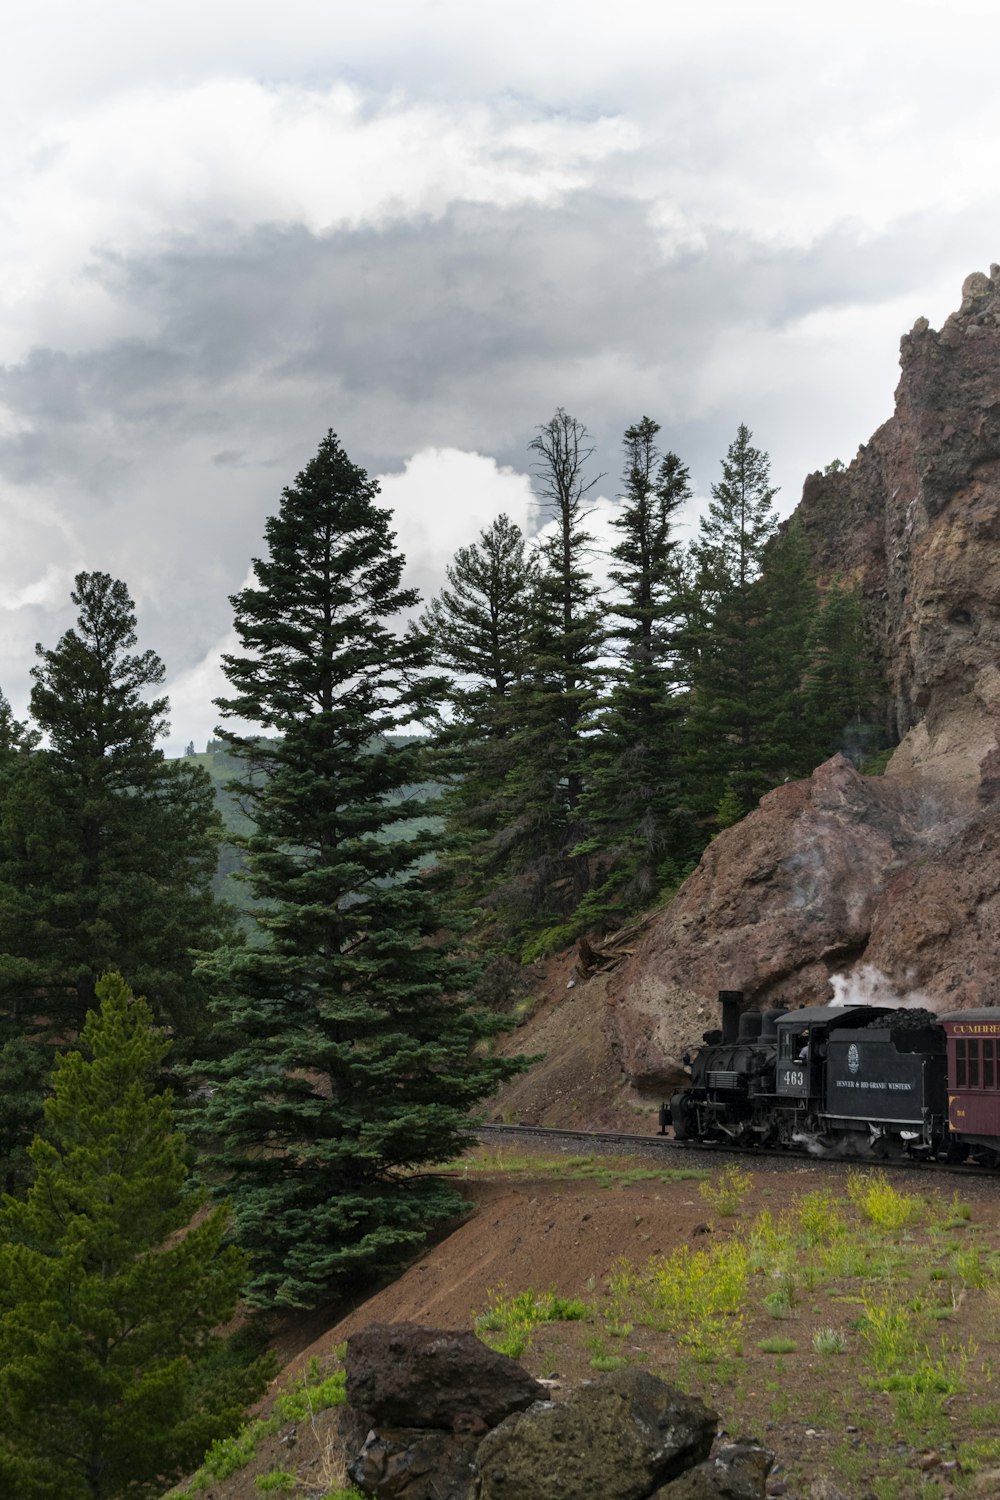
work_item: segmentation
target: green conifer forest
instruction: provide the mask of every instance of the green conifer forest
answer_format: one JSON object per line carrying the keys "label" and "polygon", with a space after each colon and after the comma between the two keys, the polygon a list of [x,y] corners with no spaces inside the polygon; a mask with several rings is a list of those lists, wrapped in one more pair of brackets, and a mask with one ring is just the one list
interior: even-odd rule
{"label": "green conifer forest", "polygon": [[[462,1204],[449,1182],[425,1170],[459,1152],[478,1108],[524,1061],[497,1056],[490,1041],[506,1021],[473,1001],[486,962],[535,958],[668,899],[714,836],[752,810],[763,793],[841,750],[859,760],[881,747],[882,686],[853,581],[815,577],[802,531],[776,518],[769,457],[739,425],[693,537],[678,525],[692,494],[688,470],[655,420],[643,415],[622,434],[611,558],[597,559],[587,522],[599,479],[593,443],[582,421],[559,408],[529,443],[542,532],[534,541],[501,515],[451,559],[438,597],[422,601],[403,583],[404,563],[376,485],[331,432],[277,501],[248,585],[233,597],[235,640],[210,754],[165,758],[164,663],[143,643],[127,583],[100,572],[79,573],[72,596],[77,622],[55,643],[38,647],[27,725],[0,698],[0,1477],[8,1494],[106,1499],[147,1494],[233,1423],[264,1367],[213,1355],[213,1333],[240,1295],[249,1309],[306,1309],[355,1291],[403,1261]],[[215,1206],[194,1220],[189,1170]]]}

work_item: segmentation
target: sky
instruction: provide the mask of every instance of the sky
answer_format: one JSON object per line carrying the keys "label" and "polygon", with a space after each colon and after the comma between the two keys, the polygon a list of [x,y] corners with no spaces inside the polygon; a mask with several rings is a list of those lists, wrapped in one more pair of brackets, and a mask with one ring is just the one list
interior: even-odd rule
{"label": "sky", "polygon": [[280,496],[333,428],[351,458],[379,478],[413,585],[433,596],[452,556],[503,510],[531,534],[545,521],[532,496],[529,443],[560,405],[586,424],[593,442],[595,565],[600,570],[620,485],[622,431],[645,414],[689,467],[696,498],[685,523],[692,530],[741,421],[770,455],[781,515],[794,508],[806,474],[853,453],[892,412],[900,336],[922,315],[937,328],[959,303],[964,276],[1000,260],[998,9],[968,0],[804,7],[799,0],[682,4],[669,0],[502,0],[169,0],[5,0],[0,103],[0,687],[24,716],[36,643],[52,647],[72,622],[75,573],[101,569],[125,581],[136,603],[140,644],[163,657],[172,709],[169,750],[203,746],[218,720],[219,652],[232,646],[230,595],[242,586]]}

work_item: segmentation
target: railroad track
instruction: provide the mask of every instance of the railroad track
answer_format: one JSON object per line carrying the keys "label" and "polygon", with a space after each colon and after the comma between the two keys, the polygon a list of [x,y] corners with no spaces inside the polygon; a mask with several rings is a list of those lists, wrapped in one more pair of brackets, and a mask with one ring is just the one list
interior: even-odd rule
{"label": "railroad track", "polygon": [[747,1162],[769,1162],[769,1170],[777,1170],[777,1164],[794,1167],[810,1163],[827,1165],[880,1167],[926,1176],[929,1172],[954,1176],[971,1176],[983,1183],[996,1183],[1000,1188],[1000,1174],[976,1165],[877,1157],[872,1154],[844,1155],[793,1151],[779,1148],[756,1147],[751,1150],[740,1149],[723,1144],[675,1140],[671,1137],[549,1128],[537,1126],[492,1123],[476,1126],[474,1133],[482,1139],[538,1140],[566,1151],[573,1149],[606,1154],[632,1154],[662,1159],[664,1155],[691,1156]]}

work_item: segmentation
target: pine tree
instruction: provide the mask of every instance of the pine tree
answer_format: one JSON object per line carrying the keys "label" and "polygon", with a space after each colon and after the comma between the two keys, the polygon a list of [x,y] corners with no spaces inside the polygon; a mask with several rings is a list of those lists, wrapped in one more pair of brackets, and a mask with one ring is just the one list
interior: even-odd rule
{"label": "pine tree", "polygon": [[727,791],[734,792],[748,812],[768,785],[758,757],[763,727],[754,691],[761,675],[763,602],[757,584],[762,569],[765,546],[776,530],[768,454],[752,446],[750,430],[742,423],[722,465],[723,479],[712,487],[712,499],[692,549],[695,573],[686,650],[687,670],[692,690],[686,727],[688,780],[693,804],[710,817]]}
{"label": "pine tree", "polygon": [[0,1208],[0,1491],[19,1500],[130,1500],[161,1494],[170,1480],[192,1466],[210,1441],[231,1431],[262,1383],[259,1365],[226,1391],[210,1378],[193,1383],[213,1342],[212,1332],[233,1310],[244,1266],[238,1251],[221,1248],[227,1212],[219,1207],[192,1225],[197,1201],[185,1194],[185,1144],[172,1125],[170,1095],[155,1093],[153,1081],[169,1045],[153,1025],[150,1011],[115,974],[99,982],[100,1011],[89,1013],[78,1050],[57,1059],[44,1131],[30,1149],[34,1178],[25,1202],[6,1198]]}
{"label": "pine tree", "polygon": [[19,755],[34,748],[38,740],[38,735],[14,717],[9,701],[0,690],[0,776],[15,764]]}
{"label": "pine tree", "polygon": [[388,512],[374,504],[379,490],[330,432],[266,525],[267,556],[254,562],[255,584],[234,596],[235,626],[242,653],[224,658],[233,694],[219,703],[222,713],[266,728],[267,740],[224,733],[246,768],[238,787],[256,827],[247,841],[248,874],[258,907],[259,940],[219,962],[218,1060],[208,1070],[214,1087],[202,1118],[234,1202],[238,1238],[254,1259],[249,1295],[258,1304],[307,1306],[412,1252],[434,1222],[456,1213],[461,1200],[449,1184],[412,1169],[449,1159],[466,1143],[467,1110],[518,1065],[473,1050],[497,1026],[458,998],[470,975],[442,938],[442,911],[432,880],[418,868],[433,846],[435,830],[413,819],[427,809],[404,794],[424,779],[424,745],[399,730],[426,720],[437,707],[442,684],[428,675],[429,646],[420,630],[397,635],[393,621],[418,600],[401,582],[404,561],[393,545]]}
{"label": "pine tree", "polygon": [[537,565],[518,527],[504,514],[481,532],[478,543],[459,549],[447,570],[448,584],[425,611],[420,625],[431,640],[435,664],[452,675],[448,696],[452,715],[437,733],[436,769],[451,783],[444,805],[446,820],[445,844],[461,900],[473,906],[482,902],[503,859],[498,837],[512,817],[504,792],[506,780],[516,763],[517,749],[514,694],[525,676]]}
{"label": "pine tree", "polygon": [[678,646],[680,566],[672,524],[677,509],[691,496],[687,469],[674,452],[661,453],[657,443],[659,424],[645,416],[624,434],[623,506],[613,523],[622,537],[612,550],[610,615],[613,622],[609,629],[618,657],[611,692],[591,739],[589,782],[585,802],[589,837],[581,847],[604,877],[577,910],[580,920],[600,921],[650,901],[664,884],[678,877],[691,850],[682,807],[681,729],[683,713]]}
{"label": "pine tree", "polygon": [[818,761],[841,750],[857,762],[881,742],[881,730],[877,720],[877,710],[885,689],[865,626],[859,589],[836,577],[831,582],[814,623],[809,643],[810,662],[806,690],[815,735],[814,754]]}
{"label": "pine tree", "polygon": [[135,655],[135,611],[125,585],[103,573],[80,573],[72,597],[80,612],[78,622],[51,651],[39,647],[31,700],[33,718],[49,739],[47,749],[22,749],[3,781],[0,838],[0,1004],[16,1034],[45,1023],[63,1034],[80,1025],[94,998],[96,978],[113,965],[145,989],[158,1010],[183,1029],[196,1028],[202,1003],[191,950],[214,946],[225,923],[209,889],[221,829],[207,776],[195,764],[166,761],[156,742],[165,729],[166,699],[144,696],[163,681],[164,667],[152,650]]}
{"label": "pine tree", "polygon": [[585,473],[593,451],[585,426],[560,408],[532,440],[536,493],[551,524],[542,534],[527,670],[513,698],[518,723],[517,760],[505,787],[512,817],[502,835],[506,859],[506,879],[492,897],[507,930],[523,933],[571,914],[589,887],[588,858],[574,852],[585,832],[581,803],[585,789],[586,727],[596,702],[601,675],[599,664],[604,635],[597,591],[585,562],[591,539],[586,530],[586,498],[598,481]]}
{"label": "pine tree", "polygon": [[[16,1013],[12,1015],[0,1015],[0,1188],[11,1194],[17,1189],[27,1170],[27,1150],[41,1121],[43,1092],[51,1064],[51,1048],[25,1036],[23,1018]],[[0,847],[2,842],[8,795],[18,773],[23,771],[27,756],[37,745],[38,735],[16,719],[4,694],[0,691]],[[10,911],[12,905],[22,901],[25,893],[12,887],[0,888],[0,910]],[[0,956],[0,973],[6,957]]]}
{"label": "pine tree", "polygon": [[818,751],[816,708],[806,689],[812,636],[818,608],[818,591],[812,571],[808,542],[795,515],[766,547],[763,573],[756,587],[760,605],[755,677],[751,693],[754,718],[758,726],[755,759],[760,791],[784,781],[808,775],[824,756]]}

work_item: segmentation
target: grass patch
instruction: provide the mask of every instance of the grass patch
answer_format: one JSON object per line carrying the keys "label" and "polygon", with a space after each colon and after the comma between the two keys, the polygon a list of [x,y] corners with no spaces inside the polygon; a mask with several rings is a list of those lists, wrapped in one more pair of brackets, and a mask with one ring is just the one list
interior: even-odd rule
{"label": "grass patch", "polygon": [[463,1175],[475,1170],[504,1174],[549,1177],[556,1180],[593,1182],[605,1188],[642,1182],[668,1184],[686,1181],[703,1181],[711,1177],[708,1169],[688,1168],[652,1168],[615,1165],[615,1159],[593,1154],[551,1157],[522,1154],[502,1148],[479,1148],[457,1160],[438,1167],[435,1171]]}
{"label": "grass patch", "polygon": [[779,1355],[795,1352],[797,1348],[796,1340],[785,1337],[769,1337],[758,1341],[757,1348],[765,1353]]}
{"label": "grass patch", "polygon": [[[918,1194],[903,1190],[880,1169],[850,1171],[842,1189],[782,1190],[769,1207],[751,1218],[746,1211],[753,1178],[740,1167],[703,1177],[702,1195],[717,1216],[731,1220],[717,1233],[644,1260],[621,1257],[602,1285],[588,1278],[588,1321],[599,1319],[599,1333],[568,1329],[554,1363],[551,1340],[546,1346],[547,1367],[564,1373],[567,1362],[599,1373],[639,1359],[718,1406],[725,1422],[785,1423],[817,1429],[816,1445],[782,1455],[794,1493],[806,1493],[818,1463],[851,1492],[909,1500],[918,1490],[932,1500],[942,1481],[917,1473],[916,1457],[901,1456],[897,1434],[904,1433],[914,1455],[935,1446],[962,1454],[963,1473],[995,1463],[990,1429],[1000,1425],[1000,1403],[992,1403],[993,1365],[1000,1356],[1000,1238],[973,1223],[966,1204],[931,1191]],[[607,1163],[562,1159],[553,1169],[558,1177],[604,1175]],[[814,1378],[794,1379],[790,1356],[803,1355]],[[531,1293],[521,1332],[535,1326],[538,1299]],[[840,1437],[847,1422],[857,1422],[857,1435],[846,1441]],[[644,1181],[644,1168],[619,1180]],[[774,1319],[795,1319],[788,1328],[775,1328]],[[836,1327],[830,1324],[835,1307],[844,1314]]]}

